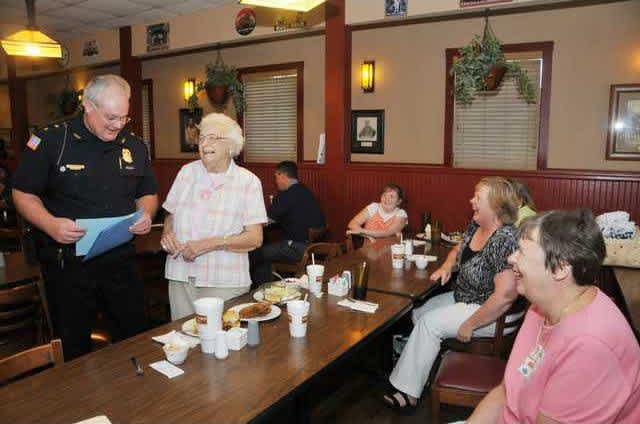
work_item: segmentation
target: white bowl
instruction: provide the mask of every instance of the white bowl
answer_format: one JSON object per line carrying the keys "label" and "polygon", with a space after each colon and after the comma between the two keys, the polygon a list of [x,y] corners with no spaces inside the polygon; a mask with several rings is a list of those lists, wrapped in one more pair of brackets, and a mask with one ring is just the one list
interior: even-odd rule
{"label": "white bowl", "polygon": [[175,365],[179,365],[185,362],[190,347],[186,344],[180,343],[166,343],[163,347],[167,360]]}
{"label": "white bowl", "polygon": [[414,255],[414,261],[418,269],[422,270],[426,269],[427,266],[429,261],[426,255]]}

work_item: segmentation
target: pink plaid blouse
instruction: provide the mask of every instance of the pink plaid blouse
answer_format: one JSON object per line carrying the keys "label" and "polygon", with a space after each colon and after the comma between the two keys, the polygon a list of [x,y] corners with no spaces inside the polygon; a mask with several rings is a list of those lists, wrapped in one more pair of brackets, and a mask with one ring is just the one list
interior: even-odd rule
{"label": "pink plaid blouse", "polygon": [[[258,177],[246,169],[238,166],[232,161],[222,179],[213,180],[201,161],[197,160],[183,166],[176,178],[162,207],[173,215],[173,227],[178,241],[184,242],[206,238],[230,236],[240,234],[245,226],[266,223],[267,219],[261,183]],[[194,281],[197,287],[211,287],[228,288],[247,287],[251,285],[248,254],[217,250],[197,257],[194,262],[185,262],[181,255],[176,258],[167,257],[165,275],[167,279],[185,282]]]}

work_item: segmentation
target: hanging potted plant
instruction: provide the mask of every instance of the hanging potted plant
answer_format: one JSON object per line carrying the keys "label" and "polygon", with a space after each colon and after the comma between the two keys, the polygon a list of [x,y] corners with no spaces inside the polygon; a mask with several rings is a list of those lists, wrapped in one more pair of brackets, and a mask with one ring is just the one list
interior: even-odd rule
{"label": "hanging potted plant", "polygon": [[81,92],[70,87],[70,81],[68,75],[65,86],[65,88],[57,94],[50,94],[48,97],[48,102],[55,108],[55,112],[51,113],[53,118],[60,118],[72,115],[76,112],[80,104],[80,96]]}
{"label": "hanging potted plant", "polygon": [[223,62],[220,52],[218,51],[217,59],[215,63],[209,63],[206,67],[206,80],[198,84],[197,91],[205,90],[210,101],[215,108],[220,109],[224,108],[230,96],[232,96],[237,115],[242,113],[244,104],[243,85],[238,78],[238,72],[234,67],[228,66]]}
{"label": "hanging potted plant", "polygon": [[497,90],[507,71],[515,78],[519,93],[527,103],[536,103],[536,92],[525,70],[523,70],[518,62],[512,61],[508,62],[505,58],[500,41],[496,38],[486,16],[485,25],[482,37],[477,34],[468,45],[459,50],[459,56],[452,66],[451,75],[455,77],[455,97],[457,102],[464,105],[470,105],[478,92]]}

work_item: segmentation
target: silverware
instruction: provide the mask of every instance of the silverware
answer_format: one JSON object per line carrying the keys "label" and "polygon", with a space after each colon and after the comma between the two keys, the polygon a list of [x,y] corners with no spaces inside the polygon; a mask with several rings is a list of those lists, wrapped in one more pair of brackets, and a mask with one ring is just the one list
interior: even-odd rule
{"label": "silverware", "polygon": [[142,367],[139,363],[135,357],[131,357],[130,359],[134,367],[136,375],[139,376],[143,376],[144,374],[143,368]]}
{"label": "silverware", "polygon": [[357,300],[353,298],[349,297],[347,297],[348,300],[355,303],[361,303],[373,306],[379,306],[375,303],[363,300]]}

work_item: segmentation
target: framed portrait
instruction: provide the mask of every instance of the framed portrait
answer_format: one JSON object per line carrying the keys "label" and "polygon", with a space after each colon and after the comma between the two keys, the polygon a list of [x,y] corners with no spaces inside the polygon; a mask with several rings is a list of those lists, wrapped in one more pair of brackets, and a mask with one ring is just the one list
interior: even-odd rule
{"label": "framed portrait", "polygon": [[199,125],[202,118],[202,108],[195,108],[193,109],[180,109],[180,138],[181,152],[198,152],[198,144],[199,130],[197,125]]}
{"label": "framed portrait", "polygon": [[407,6],[408,0],[385,0],[384,4],[385,10],[385,16],[388,17],[399,17],[397,16],[403,17],[407,15]]}
{"label": "framed portrait", "polygon": [[352,110],[351,129],[351,153],[384,154],[384,110]]}
{"label": "framed portrait", "polygon": [[610,86],[610,107],[606,159],[613,160],[640,160],[640,84],[619,84]]}
{"label": "framed portrait", "polygon": [[158,23],[160,24],[147,25],[147,52],[151,52],[167,50],[169,47],[169,23]]}

